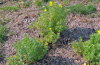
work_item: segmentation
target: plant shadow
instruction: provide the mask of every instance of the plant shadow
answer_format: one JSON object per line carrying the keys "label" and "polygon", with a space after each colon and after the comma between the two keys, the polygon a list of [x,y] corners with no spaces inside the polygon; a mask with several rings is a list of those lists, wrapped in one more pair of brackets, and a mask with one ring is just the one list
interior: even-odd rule
{"label": "plant shadow", "polygon": [[96,32],[94,29],[86,28],[82,28],[76,27],[78,28],[71,28],[60,33],[62,34],[60,35],[62,40],[63,44],[67,44],[69,42],[75,41],[75,39],[78,43],[80,37],[82,37],[82,40],[83,42],[89,40],[90,39],[90,35],[93,33],[97,33]]}

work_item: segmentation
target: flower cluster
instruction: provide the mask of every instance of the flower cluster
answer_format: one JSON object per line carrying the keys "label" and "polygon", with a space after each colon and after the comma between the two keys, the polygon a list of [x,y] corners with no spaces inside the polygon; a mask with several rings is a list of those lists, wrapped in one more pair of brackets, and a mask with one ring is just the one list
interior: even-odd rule
{"label": "flower cluster", "polygon": [[48,9],[44,9],[45,13],[47,10]]}
{"label": "flower cluster", "polygon": [[[50,8],[52,5],[53,7],[53,2],[52,1],[50,2],[49,3]],[[45,6],[42,7],[46,9],[44,9],[45,13],[47,10],[45,7]],[[63,5],[59,4],[59,7],[62,8],[62,6]],[[55,2],[54,2],[55,4],[57,3]]]}
{"label": "flower cluster", "polygon": [[49,5],[52,6],[52,2],[50,2]]}
{"label": "flower cluster", "polygon": [[[50,5],[46,6],[42,6],[43,11],[41,13],[39,17],[37,22],[36,22],[31,26],[30,27],[30,28],[34,28],[32,29],[37,28],[40,30],[40,36],[41,34],[40,38],[44,41],[43,42],[53,43],[51,42],[56,42],[57,40],[60,36],[60,32],[61,32],[67,29],[67,26],[65,26],[67,20],[64,18],[67,16],[67,12],[64,6],[63,9],[61,4],[58,4],[55,2],[50,1],[48,4]],[[47,43],[46,45],[48,45]]]}
{"label": "flower cluster", "polygon": [[59,7],[62,8],[62,6],[63,5],[59,4]]}

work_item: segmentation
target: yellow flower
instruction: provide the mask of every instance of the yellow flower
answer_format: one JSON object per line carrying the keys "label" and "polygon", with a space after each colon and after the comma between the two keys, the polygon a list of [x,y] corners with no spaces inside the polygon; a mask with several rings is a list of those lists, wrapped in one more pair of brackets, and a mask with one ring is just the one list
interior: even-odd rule
{"label": "yellow flower", "polygon": [[16,58],[16,54],[14,57]]}
{"label": "yellow flower", "polygon": [[44,11],[47,11],[47,9],[44,9]]}
{"label": "yellow flower", "polygon": [[48,3],[51,5],[49,6],[52,6],[52,2]]}
{"label": "yellow flower", "polygon": [[55,4],[57,3],[55,2],[54,2]]}
{"label": "yellow flower", "polygon": [[59,8],[60,6],[62,8],[61,4],[59,4]]}
{"label": "yellow flower", "polygon": [[39,19],[41,18],[40,16]]}
{"label": "yellow flower", "polygon": [[62,4],[59,4],[59,8],[61,5]]}
{"label": "yellow flower", "polygon": [[65,65],[66,65],[66,64],[65,63]]}
{"label": "yellow flower", "polygon": [[43,8],[45,7],[44,5]]}
{"label": "yellow flower", "polygon": [[53,28],[48,28],[51,30]]}
{"label": "yellow flower", "polygon": [[45,44],[48,45],[48,43]]}
{"label": "yellow flower", "polygon": [[86,65],[86,63],[82,64],[85,65]]}
{"label": "yellow flower", "polygon": [[40,42],[43,42],[41,39]]}
{"label": "yellow flower", "polygon": [[100,34],[100,30],[98,30],[98,34]]}
{"label": "yellow flower", "polygon": [[43,51],[45,51],[44,48]]}

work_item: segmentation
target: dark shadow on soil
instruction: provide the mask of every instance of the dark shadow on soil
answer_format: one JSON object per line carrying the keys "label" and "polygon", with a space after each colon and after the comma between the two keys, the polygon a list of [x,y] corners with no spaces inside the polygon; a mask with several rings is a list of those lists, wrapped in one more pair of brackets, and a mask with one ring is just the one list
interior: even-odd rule
{"label": "dark shadow on soil", "polygon": [[[41,63],[41,65],[82,65],[84,63],[73,63],[74,61],[74,59],[70,59],[67,57],[68,58],[63,58],[60,56],[55,56],[57,57],[53,56],[54,57],[49,56],[45,56],[44,59],[43,59],[37,62]],[[37,65],[38,65],[38,64],[37,63]]]}
{"label": "dark shadow on soil", "polygon": [[76,27],[78,28],[73,28],[75,29],[71,28],[70,29],[63,31],[65,32],[61,32],[61,38],[63,39],[63,43],[66,44],[68,43],[66,42],[71,42],[75,40],[79,41],[79,37],[82,37],[82,40],[83,42],[89,40],[90,39],[90,35],[93,33],[97,33],[96,32],[94,29],[86,28],[82,28]]}

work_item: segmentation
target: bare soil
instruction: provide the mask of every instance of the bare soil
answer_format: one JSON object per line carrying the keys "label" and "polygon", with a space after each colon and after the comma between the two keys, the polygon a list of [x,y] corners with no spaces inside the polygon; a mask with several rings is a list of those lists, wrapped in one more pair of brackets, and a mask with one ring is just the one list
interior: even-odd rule
{"label": "bare soil", "polygon": [[[95,30],[99,30],[100,28],[100,17],[97,16],[98,12],[99,14],[100,8],[100,4],[98,3],[95,4],[96,8],[96,12],[94,13],[94,17],[92,18],[87,15],[83,15],[75,14],[70,13],[66,18],[69,20],[67,22],[66,20],[66,25],[70,26],[65,31],[61,32],[61,33],[60,37],[56,43],[53,43],[49,45],[49,49],[48,53],[44,56],[45,57],[37,62],[38,63],[30,64],[31,65],[66,65],[64,64],[69,65],[81,65],[85,62],[87,61],[84,61],[82,56],[77,56],[73,50],[71,50],[71,47],[72,41],[76,40],[78,41],[80,36],[81,38],[82,36],[83,41],[85,41],[89,39],[89,35],[96,32],[95,31]],[[1,48],[3,56],[0,59],[0,65],[6,65],[6,62],[5,57],[11,57],[15,55],[16,53],[15,49],[13,48],[13,44],[15,44],[17,40],[22,39],[24,38],[24,34],[26,33],[28,34],[30,38],[37,37],[38,39],[39,35],[39,31],[37,29],[33,30],[30,30],[27,28],[30,23],[35,22],[36,22],[37,16],[38,14],[39,16],[39,9],[34,6],[34,3],[32,6],[28,8],[24,8],[22,9],[17,12],[12,12],[12,13],[0,11],[0,16],[1,14],[5,15],[5,19],[6,18],[12,19],[5,25],[8,27],[8,31],[10,32],[14,32],[13,36],[11,33],[6,34],[8,35],[8,40],[7,40],[2,44],[2,48]],[[78,1],[74,0],[76,1],[70,1],[69,5],[73,5],[75,3],[83,2],[84,0],[83,1],[77,0]],[[10,3],[7,1],[8,2],[4,2],[4,4],[8,4]],[[1,5],[0,6],[4,5],[3,4]],[[1,16],[0,19],[2,19]],[[85,3],[86,5],[86,2]]]}

